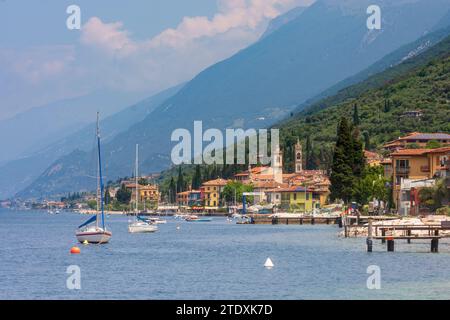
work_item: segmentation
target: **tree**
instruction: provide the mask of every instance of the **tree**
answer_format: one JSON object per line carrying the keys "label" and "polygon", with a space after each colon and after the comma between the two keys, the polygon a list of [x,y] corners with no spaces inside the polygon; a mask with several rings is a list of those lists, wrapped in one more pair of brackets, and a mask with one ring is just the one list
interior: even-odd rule
{"label": "tree", "polygon": [[364,153],[363,144],[360,138],[359,131],[358,127],[353,130],[352,139],[352,148],[351,152],[353,175],[357,178],[361,178],[363,177],[366,161]]}
{"label": "tree", "polygon": [[444,206],[444,205],[448,205],[448,202],[450,198],[450,193],[447,187],[447,183],[445,179],[438,179],[433,187],[422,188],[419,192],[419,198],[421,202],[427,207],[434,211]]}
{"label": "tree", "polygon": [[184,178],[184,177],[181,166],[179,166],[177,182],[176,187],[176,192],[183,192],[185,187]]}
{"label": "tree", "polygon": [[435,140],[431,140],[427,142],[426,147],[427,148],[432,149],[436,149],[441,147],[441,143],[439,141]]}
{"label": "tree", "polygon": [[358,105],[356,104],[354,104],[353,109],[353,124],[354,126],[358,126],[360,125],[360,121],[358,109]]}
{"label": "tree", "polygon": [[[253,190],[253,186],[251,185],[245,185],[238,181],[231,181],[227,183],[227,184],[224,188],[221,194],[222,200],[223,198],[226,202],[231,203],[235,201],[238,203],[242,202],[242,197],[244,192],[252,192]],[[247,197],[245,202],[252,202],[252,197]]]}
{"label": "tree", "polygon": [[193,190],[199,189],[201,185],[202,181],[201,170],[200,165],[196,165],[195,171],[194,175],[192,179],[192,185],[191,185]]}
{"label": "tree", "polygon": [[148,180],[145,178],[139,178],[138,183],[140,185],[141,185],[145,186],[149,184]]}
{"label": "tree", "polygon": [[176,197],[177,189],[174,178],[172,176],[170,181],[168,190],[169,194],[169,202],[171,203],[175,203],[176,201]]}
{"label": "tree", "polygon": [[104,197],[104,201],[105,205],[107,205],[111,203],[111,198],[109,190],[109,187],[106,187]]}
{"label": "tree", "polygon": [[116,196],[117,201],[122,204],[129,204],[131,197],[132,194],[130,190],[128,190],[125,186],[125,184],[122,184],[119,190],[117,191]]}
{"label": "tree", "polygon": [[365,131],[363,133],[364,145],[364,149],[367,150],[371,150],[370,137],[369,132]]}
{"label": "tree", "polygon": [[378,166],[376,167],[371,167],[366,170],[364,177],[356,180],[354,186],[354,191],[353,195],[355,201],[363,205],[374,199],[386,202],[389,200],[389,189],[387,188],[388,180],[384,176],[384,171],[382,166]]}
{"label": "tree", "polygon": [[332,200],[341,199],[348,203],[351,199],[352,195],[353,175],[352,164],[353,164],[352,153],[353,146],[350,126],[346,118],[342,117],[338,126],[337,138],[334,150],[333,160],[330,179],[331,184],[330,189],[330,197]]}
{"label": "tree", "polygon": [[305,165],[307,170],[313,170],[317,168],[315,155],[314,152],[310,136],[308,135],[306,142],[306,161]]}

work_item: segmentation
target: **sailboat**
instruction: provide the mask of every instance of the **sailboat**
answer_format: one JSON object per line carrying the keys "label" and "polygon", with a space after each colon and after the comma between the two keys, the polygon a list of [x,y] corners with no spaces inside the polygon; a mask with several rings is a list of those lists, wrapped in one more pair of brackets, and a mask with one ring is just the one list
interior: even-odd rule
{"label": "sailboat", "polygon": [[139,157],[138,150],[139,147],[137,143],[136,148],[136,153],[135,176],[135,190],[136,194],[135,205],[135,219],[129,222],[128,229],[129,233],[144,233],[155,232],[159,229],[156,225],[139,216],[139,211],[138,207],[139,201],[139,195],[138,172],[138,155]]}
{"label": "sailboat", "polygon": [[103,196],[104,194],[103,188],[104,190],[102,175],[101,150],[100,145],[99,118],[99,114],[97,111],[97,127],[96,131],[97,143],[98,163],[97,186],[97,211],[96,215],[87,220],[87,221],[79,226],[77,231],[76,236],[79,242],[83,243],[87,241],[89,243],[96,243],[101,244],[108,243],[112,235],[112,232],[106,229],[105,225],[104,202]]}

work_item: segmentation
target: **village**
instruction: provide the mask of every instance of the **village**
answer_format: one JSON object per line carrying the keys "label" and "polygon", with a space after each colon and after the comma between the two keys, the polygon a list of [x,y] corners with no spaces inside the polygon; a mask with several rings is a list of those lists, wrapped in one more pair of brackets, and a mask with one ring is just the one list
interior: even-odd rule
{"label": "village", "polygon": [[[169,195],[164,196],[157,183],[150,183],[155,180],[155,176],[143,176],[138,178],[138,186],[141,212],[174,214],[178,212],[221,215],[229,215],[235,213],[263,214],[274,213],[299,214],[339,213],[344,211],[343,203],[330,201],[330,178],[325,170],[304,170],[305,161],[301,144],[298,140],[294,148],[294,172],[283,172],[283,156],[280,149],[273,154],[271,166],[248,166],[248,170],[235,174],[232,179],[218,178],[202,182],[197,190],[189,186],[187,190],[176,193],[176,197]],[[448,214],[448,197],[444,197],[439,204],[434,203],[433,189],[442,188],[450,189],[450,134],[440,133],[419,133],[415,132],[386,143],[383,147],[383,154],[364,150],[365,165],[370,168],[381,168],[384,175],[385,188],[389,193],[389,200],[372,198],[367,205],[354,204],[349,206],[349,210],[356,209],[363,214],[374,215],[389,214],[403,216],[413,216],[435,214],[438,207],[447,207],[447,211],[440,211],[436,213]],[[133,201],[136,197],[136,179],[123,179],[114,185],[106,187],[105,200],[106,210],[111,213],[129,213],[134,206]],[[87,213],[96,210],[96,195],[89,193],[68,195],[59,201],[44,201],[40,203],[21,204],[31,206],[35,209],[60,210],[69,209]],[[11,201],[3,201],[0,206],[7,207],[12,205]]]}

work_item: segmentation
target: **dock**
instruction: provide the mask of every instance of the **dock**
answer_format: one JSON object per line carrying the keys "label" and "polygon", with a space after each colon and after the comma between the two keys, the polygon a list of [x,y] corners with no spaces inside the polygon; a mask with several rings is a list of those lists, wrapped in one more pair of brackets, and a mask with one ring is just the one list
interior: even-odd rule
{"label": "dock", "polygon": [[299,216],[291,217],[270,217],[266,215],[247,215],[251,218],[252,224],[280,225],[320,225],[318,224],[326,225],[330,225],[339,224],[341,219],[339,216],[318,216],[308,215],[297,217]]}
{"label": "dock", "polygon": [[444,223],[432,225],[377,225],[373,226],[372,219],[369,219],[368,226],[368,236],[366,241],[367,245],[367,251],[372,253],[373,247],[373,239],[377,240],[381,240],[381,243],[386,243],[387,252],[394,252],[395,248],[395,240],[406,240],[409,245],[412,240],[431,240],[431,244],[430,249],[432,253],[438,253],[439,249],[439,240],[443,238],[447,238],[450,236],[445,236],[441,234],[441,231],[446,230],[450,230],[450,226],[448,223]]}

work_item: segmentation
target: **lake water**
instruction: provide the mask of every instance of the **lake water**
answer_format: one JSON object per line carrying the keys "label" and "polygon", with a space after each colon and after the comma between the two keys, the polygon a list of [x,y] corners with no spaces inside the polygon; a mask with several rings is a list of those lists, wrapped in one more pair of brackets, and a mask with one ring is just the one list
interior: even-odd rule
{"label": "lake water", "polygon": [[[128,217],[109,216],[107,224],[113,233],[111,243],[104,245],[79,245],[82,254],[72,255],[68,252],[73,245],[78,245],[74,234],[76,226],[88,218],[71,212],[54,216],[43,212],[2,210],[0,214],[0,299],[396,299],[450,299],[450,242],[440,242],[440,254],[429,254],[429,241],[409,245],[398,240],[395,253],[389,253],[377,240],[373,253],[366,253],[365,239],[344,239],[337,236],[339,230],[337,226],[317,225],[313,226],[303,225],[238,225],[229,222],[224,218],[215,218],[210,223],[198,223],[179,221],[169,217],[167,225],[160,225],[157,234],[128,234],[127,229]],[[72,264],[81,268],[81,290],[69,290],[66,285],[67,269]],[[367,268],[371,265],[378,265],[381,271],[381,290],[367,290]],[[276,266],[270,270],[264,268],[263,264],[269,256]]]}

